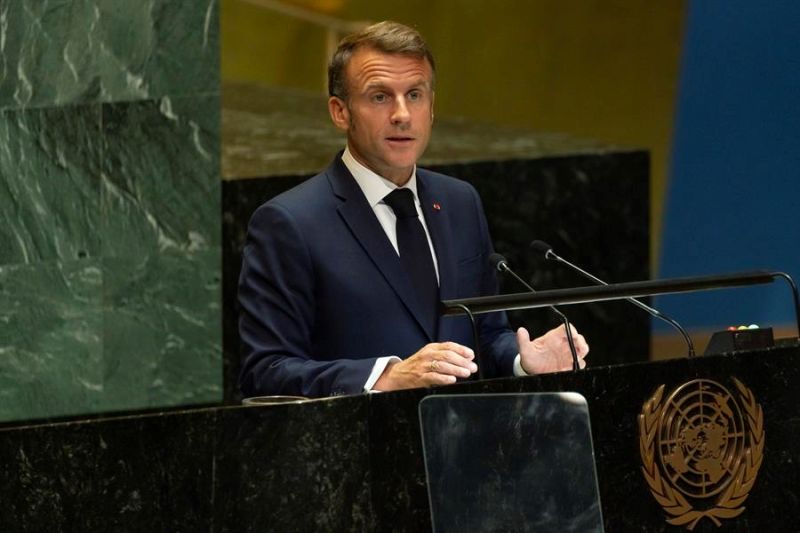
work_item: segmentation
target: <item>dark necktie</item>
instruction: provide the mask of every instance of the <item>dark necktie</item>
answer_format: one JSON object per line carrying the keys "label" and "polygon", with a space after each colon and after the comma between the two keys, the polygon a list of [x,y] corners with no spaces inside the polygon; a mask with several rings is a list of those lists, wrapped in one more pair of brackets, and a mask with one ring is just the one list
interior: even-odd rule
{"label": "dark necktie", "polygon": [[414,202],[414,194],[409,188],[398,188],[384,198],[384,202],[391,207],[397,217],[396,226],[397,242],[401,263],[408,274],[415,289],[417,298],[424,315],[424,319],[435,337],[438,323],[438,308],[439,294],[436,274],[426,234],[419,218]]}

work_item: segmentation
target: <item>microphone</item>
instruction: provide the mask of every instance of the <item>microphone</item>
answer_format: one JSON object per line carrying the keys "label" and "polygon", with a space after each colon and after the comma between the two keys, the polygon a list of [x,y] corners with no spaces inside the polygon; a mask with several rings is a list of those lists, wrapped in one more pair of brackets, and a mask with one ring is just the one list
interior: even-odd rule
{"label": "microphone", "polygon": [[[489,261],[498,271],[509,274],[525,287],[532,293],[537,292],[532,287],[519,276],[508,266],[506,259],[502,254],[494,253],[489,256]],[[580,368],[579,365],[577,353],[572,336],[572,330],[569,322],[566,316],[556,307],[551,305],[549,308],[560,317],[564,325],[568,343],[572,357],[573,369],[575,372]]]}
{"label": "microphone", "polygon": [[[535,240],[529,245],[533,250],[538,252],[544,254],[545,259],[552,260],[563,264],[572,269],[599,285],[609,285],[607,283],[572,263],[564,259],[553,252],[552,247],[544,241],[539,240]],[[695,357],[695,351],[693,343],[687,332],[678,322],[664,314],[634,298],[625,298],[631,303],[644,310],[651,315],[669,324],[680,332],[687,344],[688,350],[688,357]]]}

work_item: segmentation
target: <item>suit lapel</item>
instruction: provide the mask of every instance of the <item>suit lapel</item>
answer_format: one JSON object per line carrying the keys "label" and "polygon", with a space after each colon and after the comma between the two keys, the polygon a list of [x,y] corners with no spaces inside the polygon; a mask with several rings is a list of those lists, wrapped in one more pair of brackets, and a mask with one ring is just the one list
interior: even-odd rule
{"label": "suit lapel", "polygon": [[[417,185],[421,206],[436,254],[439,274],[440,294],[440,300],[456,298],[456,261],[452,243],[452,230],[449,218],[446,213],[447,205],[447,198],[444,191],[439,187],[426,175],[424,170],[417,168]],[[451,320],[440,318],[438,330],[440,339],[447,339],[451,338],[450,330]]]}
{"label": "suit lapel", "polygon": [[334,193],[342,202],[338,208],[338,212],[352,233],[400,299],[430,340],[433,340],[431,333],[425,326],[410,279],[404,270],[397,254],[358,185],[342,161],[340,154],[326,172]]}

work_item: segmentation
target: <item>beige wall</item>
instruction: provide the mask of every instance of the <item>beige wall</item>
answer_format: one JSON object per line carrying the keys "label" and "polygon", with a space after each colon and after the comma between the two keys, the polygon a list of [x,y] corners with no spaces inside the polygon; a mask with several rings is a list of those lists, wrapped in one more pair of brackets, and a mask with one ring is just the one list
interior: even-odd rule
{"label": "beige wall", "polygon": [[[650,149],[652,156],[652,264],[656,266],[681,45],[686,0],[655,2],[643,0],[523,0],[409,0],[401,2],[366,0],[300,0],[286,3],[347,20],[380,20],[389,18],[418,27],[434,50],[438,63],[437,112],[438,116],[462,116],[475,120],[558,132]],[[222,80],[247,81],[324,91],[325,32],[313,25],[250,4],[259,0],[222,0]]]}

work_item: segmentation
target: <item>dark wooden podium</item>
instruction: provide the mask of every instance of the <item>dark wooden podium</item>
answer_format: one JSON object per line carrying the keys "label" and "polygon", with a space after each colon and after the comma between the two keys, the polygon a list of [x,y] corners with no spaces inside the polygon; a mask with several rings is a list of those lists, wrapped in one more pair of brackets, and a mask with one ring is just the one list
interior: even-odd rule
{"label": "dark wooden podium", "polygon": [[[417,406],[425,395],[576,391],[588,399],[605,531],[678,531],[693,525],[694,531],[800,531],[800,347],[797,344],[752,352],[587,369],[577,372],[466,383],[437,389],[366,395],[267,407],[223,407],[0,429],[0,531],[409,531],[431,530]],[[681,452],[685,463],[695,470],[708,469],[709,461],[724,469],[710,469],[709,478],[731,475],[733,480],[721,488],[691,489],[691,473],[679,476]],[[719,491],[701,500],[675,494],[683,489]],[[735,418],[738,424],[726,435],[719,434],[724,419]],[[653,422],[655,414],[669,422],[661,429]],[[640,415],[650,422],[640,434]],[[670,525],[667,520],[685,521],[683,525]],[[728,456],[742,451],[742,459]],[[662,472],[654,482],[654,468]]]}

